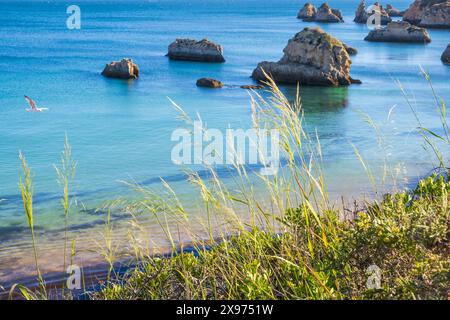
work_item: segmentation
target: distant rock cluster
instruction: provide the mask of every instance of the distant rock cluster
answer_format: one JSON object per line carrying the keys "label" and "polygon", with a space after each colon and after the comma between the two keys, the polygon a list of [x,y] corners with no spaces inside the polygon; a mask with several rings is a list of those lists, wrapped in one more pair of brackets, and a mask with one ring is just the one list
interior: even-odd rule
{"label": "distant rock cluster", "polygon": [[375,2],[371,8],[373,9],[369,11],[370,7],[368,9],[364,0],[361,0],[361,1],[355,13],[355,15],[354,22],[363,24],[367,23],[369,17],[377,11],[380,15],[380,21],[381,25],[386,25],[392,21],[392,19],[389,15],[388,13],[382,6],[379,2]]}
{"label": "distant rock cluster", "polygon": [[341,11],[336,9],[332,9],[327,3],[323,3],[317,10],[315,6],[310,3],[306,3],[302,9],[299,12],[297,16],[298,18],[308,22],[312,21],[321,22],[326,22],[333,23],[344,22]]}
{"label": "distant rock cluster", "polygon": [[[268,75],[272,77],[274,81],[281,83],[330,86],[347,85],[361,82],[350,77],[351,55],[357,54],[357,49],[346,45],[319,28],[305,28],[288,41],[283,57],[277,62],[264,61],[259,63],[252,73],[252,79],[259,81],[265,81]],[[359,23],[367,23],[368,19],[375,13],[380,13],[380,23],[385,27],[379,27],[371,30],[364,40],[375,42],[399,42],[428,43],[432,40],[425,27],[434,28],[450,28],[450,0],[415,0],[406,11],[401,11],[388,4],[385,9],[378,1],[367,8],[365,0],[361,0],[356,10],[354,22]],[[222,46],[207,39],[198,41],[193,39],[177,39],[168,46],[167,56],[173,60],[179,60],[218,63],[225,62]],[[330,7],[327,3],[323,3],[318,9],[312,3],[305,3],[296,17],[306,22],[340,23],[344,21],[341,11]],[[139,75],[139,67],[130,59],[123,59],[119,61],[114,61],[106,65],[102,73],[105,77],[124,79],[137,79]],[[197,80],[197,86],[208,88],[221,88],[225,86],[221,81],[205,77]],[[450,44],[443,53],[441,59],[445,64],[450,65]],[[244,89],[263,89],[263,86],[250,84],[238,86]],[[393,21],[391,17],[403,17],[403,21]]]}

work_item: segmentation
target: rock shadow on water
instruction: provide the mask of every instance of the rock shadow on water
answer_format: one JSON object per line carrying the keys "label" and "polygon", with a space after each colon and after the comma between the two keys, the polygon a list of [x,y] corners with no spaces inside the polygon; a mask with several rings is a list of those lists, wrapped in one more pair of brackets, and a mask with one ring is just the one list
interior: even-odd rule
{"label": "rock shadow on water", "polygon": [[[307,112],[335,112],[340,111],[348,106],[349,103],[348,98],[348,87],[318,87],[300,86],[300,94],[303,110]],[[296,99],[297,91],[297,86],[283,86],[282,91],[290,102],[292,102]]]}

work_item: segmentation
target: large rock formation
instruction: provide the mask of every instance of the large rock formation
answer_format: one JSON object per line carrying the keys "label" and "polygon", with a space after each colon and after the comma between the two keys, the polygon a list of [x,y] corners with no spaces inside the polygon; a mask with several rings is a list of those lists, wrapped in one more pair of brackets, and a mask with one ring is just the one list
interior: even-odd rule
{"label": "large rock formation", "polygon": [[350,69],[351,61],[344,44],[340,41],[334,38],[319,28],[306,28],[291,38],[283,51],[284,55],[279,62],[269,62],[265,61],[258,64],[257,68],[253,71],[252,78],[259,81],[267,80],[264,71],[277,82],[282,83],[329,86],[348,85],[359,82],[350,77]]}
{"label": "large rock formation", "polygon": [[450,0],[416,0],[403,15],[403,20],[422,27],[433,28],[450,28]]}
{"label": "large rock formation", "polygon": [[114,61],[106,65],[102,73],[103,76],[112,78],[129,79],[135,79],[139,77],[139,69],[137,65],[133,63],[132,59],[123,59],[120,61]]}
{"label": "large rock formation", "polygon": [[395,8],[390,4],[387,4],[386,7],[386,11],[390,18],[391,17],[402,17],[404,13],[404,11],[401,11]]}
{"label": "large rock formation", "polygon": [[404,22],[393,22],[389,23],[386,27],[379,29],[372,30],[364,40],[368,41],[379,42],[403,42],[424,43],[428,43],[432,41],[426,29],[411,25],[410,23],[402,21]]}
{"label": "large rock formation", "polygon": [[316,15],[317,10],[316,10],[315,6],[310,3],[306,3],[302,9],[299,12],[297,16],[298,19],[302,19],[305,21],[313,21]]}
{"label": "large rock formation", "polygon": [[392,20],[388,14],[378,2],[375,3],[372,7],[372,8],[371,12],[368,12],[369,8],[366,8],[365,0],[361,0],[361,1],[356,11],[355,15],[354,22],[363,24],[367,23],[368,17],[376,13],[375,11],[377,11],[380,15],[380,21],[381,25],[386,25],[390,22],[392,21]]}
{"label": "large rock formation", "polygon": [[450,65],[450,44],[449,44],[446,49],[443,53],[441,57],[442,62],[448,65]]}
{"label": "large rock formation", "polygon": [[223,83],[221,81],[210,78],[202,78],[197,80],[196,85],[200,87],[217,88],[221,88],[223,87]]}
{"label": "large rock formation", "polygon": [[223,56],[223,47],[206,39],[199,41],[194,40],[190,39],[177,39],[173,43],[169,45],[168,50],[167,56],[171,59],[178,60],[199,61],[206,62],[224,62],[225,60]]}
{"label": "large rock formation", "polygon": [[323,3],[317,10],[311,3],[306,3],[302,9],[299,12],[297,16],[299,19],[303,19],[303,21],[329,22],[330,23],[344,22],[340,10],[332,9],[327,3]]}

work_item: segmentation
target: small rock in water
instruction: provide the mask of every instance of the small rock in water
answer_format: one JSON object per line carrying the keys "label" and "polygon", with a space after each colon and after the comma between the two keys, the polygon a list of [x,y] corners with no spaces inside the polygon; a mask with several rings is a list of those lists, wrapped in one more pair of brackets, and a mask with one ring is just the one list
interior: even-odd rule
{"label": "small rock in water", "polygon": [[223,87],[223,83],[221,81],[210,78],[202,78],[197,80],[196,85],[200,87],[217,88],[221,88]]}
{"label": "small rock in water", "polygon": [[372,30],[364,40],[368,41],[377,42],[400,42],[423,43],[428,43],[432,41],[426,29],[411,25],[410,23],[402,21],[404,22],[393,22],[389,23],[386,27],[379,29]]}
{"label": "small rock in water", "polygon": [[137,79],[139,76],[139,69],[137,65],[130,59],[125,58],[120,61],[114,61],[106,65],[102,73],[103,76],[112,78],[127,79]]}
{"label": "small rock in water", "polygon": [[255,90],[262,89],[265,87],[262,85],[241,85],[240,88],[245,89],[251,89]]}
{"label": "small rock in water", "polygon": [[446,49],[443,53],[441,57],[442,62],[445,64],[450,65],[450,44],[449,44]]}
{"label": "small rock in water", "polygon": [[188,39],[177,39],[173,43],[169,45],[167,55],[170,59],[177,60],[197,61],[204,62],[225,62],[223,55],[223,47],[206,39],[199,41]]}

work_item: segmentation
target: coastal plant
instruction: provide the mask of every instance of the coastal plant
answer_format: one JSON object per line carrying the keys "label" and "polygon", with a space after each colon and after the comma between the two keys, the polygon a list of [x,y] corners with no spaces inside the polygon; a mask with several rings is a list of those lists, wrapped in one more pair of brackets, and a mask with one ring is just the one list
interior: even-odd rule
{"label": "coastal plant", "polygon": [[71,203],[70,198],[70,185],[75,175],[76,166],[76,162],[72,159],[72,149],[69,143],[68,138],[66,133],[64,149],[61,155],[61,162],[60,167],[54,165],[55,170],[57,175],[57,180],[59,184],[63,189],[63,194],[61,200],[61,204],[64,211],[64,245],[63,272],[67,271],[66,270],[67,243],[68,239],[67,230],[68,232],[69,215]]}
{"label": "coastal plant", "polygon": [[[44,296],[46,296],[46,286],[39,267],[37,247],[37,243],[35,234],[35,230],[33,210],[33,187],[31,169],[28,165],[26,161],[25,157],[20,151],[19,157],[21,164],[22,173],[19,179],[19,186],[20,190],[26,218],[29,228],[31,232],[32,244],[35,266],[39,283],[42,290]],[[19,289],[23,292],[23,289]]]}
{"label": "coastal plant", "polygon": [[397,83],[405,99],[417,122],[419,132],[424,140],[427,146],[431,148],[438,161],[438,167],[444,171],[448,171],[449,168],[445,161],[445,157],[442,153],[441,148],[444,148],[444,152],[447,152],[450,145],[450,129],[448,125],[446,104],[445,101],[438,96],[431,81],[431,77],[423,67],[420,67],[421,73],[428,84],[430,88],[437,113],[439,116],[442,132],[437,132],[425,127],[422,123],[414,107],[410,97],[400,82]]}

